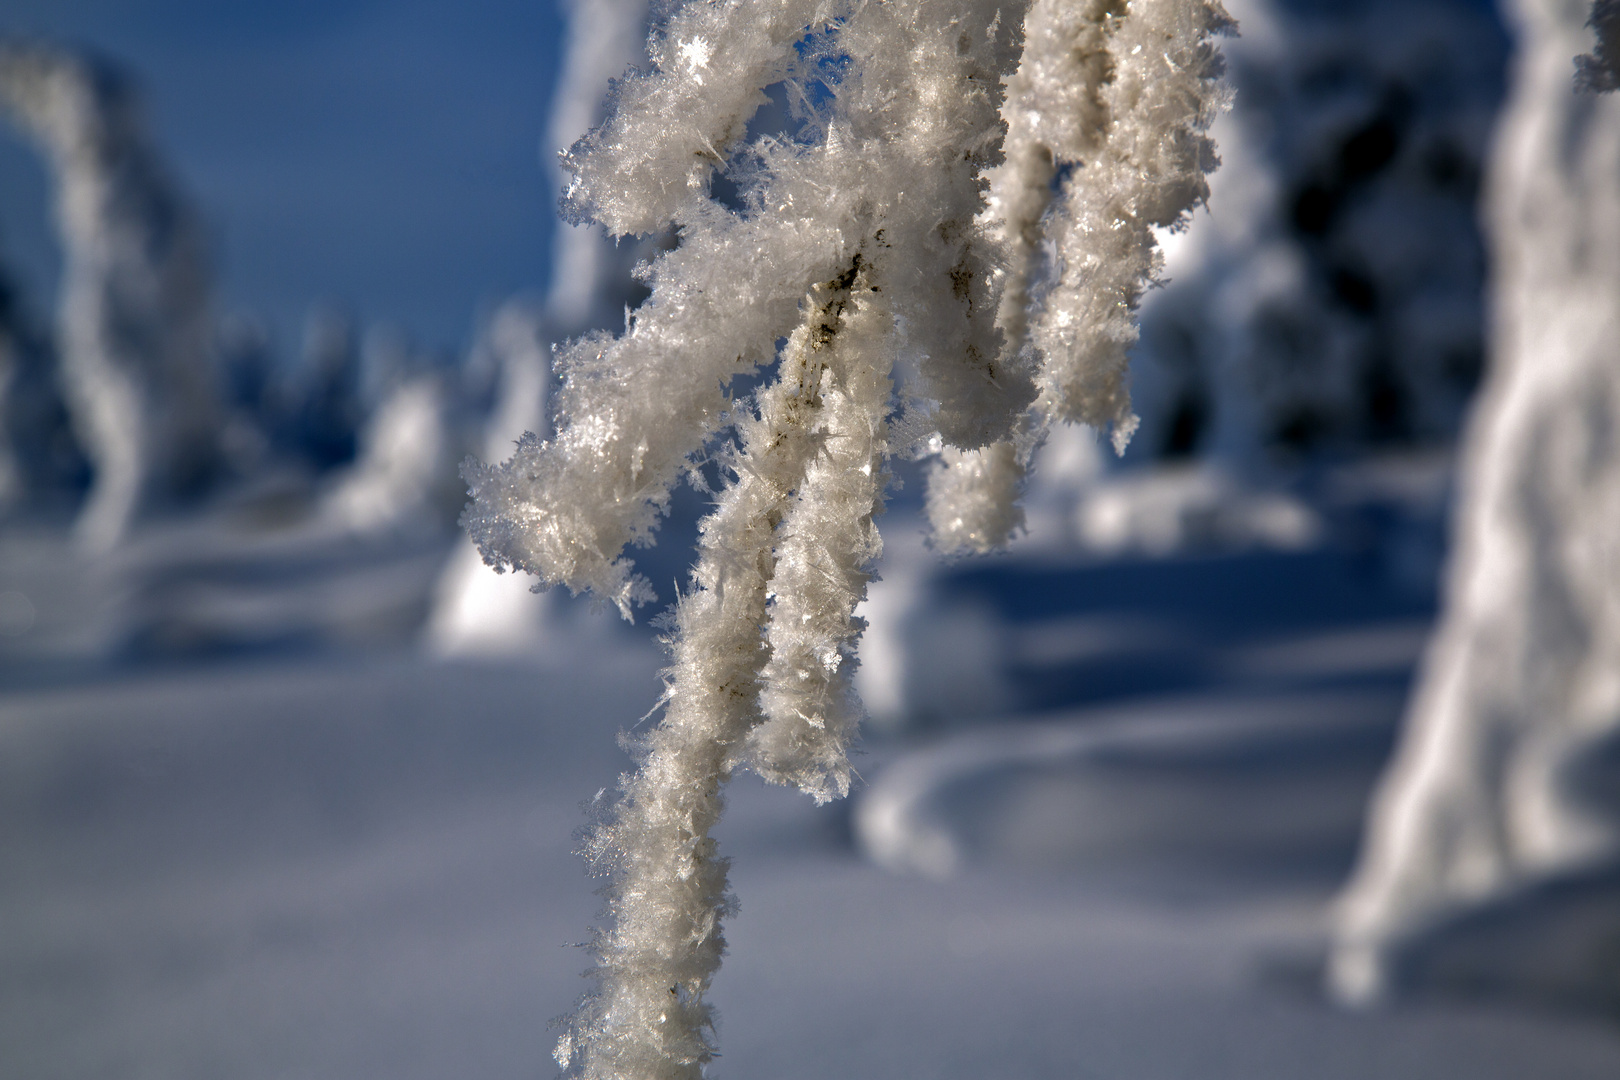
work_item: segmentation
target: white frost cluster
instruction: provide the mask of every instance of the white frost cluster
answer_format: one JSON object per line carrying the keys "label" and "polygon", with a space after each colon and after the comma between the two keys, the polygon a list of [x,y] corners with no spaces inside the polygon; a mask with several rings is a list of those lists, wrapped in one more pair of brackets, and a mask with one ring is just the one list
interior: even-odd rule
{"label": "white frost cluster", "polygon": [[[637,744],[641,764],[590,839],[591,857],[611,878],[608,927],[596,940],[599,985],[558,1047],[558,1060],[590,1078],[697,1078],[714,1053],[706,990],[722,955],[727,872],[711,838],[724,783],[739,765],[827,800],[849,790],[849,745],[862,711],[850,681],[861,620],[854,615],[882,546],[873,521],[883,505],[886,457],[933,438],[951,461],[931,498],[944,546],[990,548],[1014,529],[1021,464],[1050,421],[1073,418],[1129,430],[1123,367],[1135,305],[1156,267],[1152,229],[1177,225],[1204,194],[1203,173],[1215,160],[1203,130],[1222,102],[1212,37],[1230,23],[1208,0],[1138,0],[1110,5],[1068,0],[696,0],[678,8],[650,35],[651,68],[620,80],[608,119],[567,153],[566,211],[623,236],[675,229],[680,243],[643,270],[651,294],[619,336],[590,333],[559,350],[555,435],[525,437],[507,464],[467,466],[474,499],[464,519],[487,561],[611,600],[626,614],[652,594],[622,550],[649,542],[674,485],[712,453],[732,479],[701,526],[700,559],[672,618],[664,722]],[[783,133],[749,131],[775,87],[796,121]],[[769,364],[775,375],[748,400],[734,400],[728,387]],[[717,174],[738,197],[716,197]],[[898,380],[906,417],[894,417]]]}
{"label": "white frost cluster", "polygon": [[[994,172],[986,223],[1005,244],[1007,271],[1000,318],[1009,351],[1034,360],[1039,396],[1009,445],[947,459],[931,476],[931,488],[958,494],[929,498],[929,516],[941,549],[985,552],[1003,546],[1023,519],[1014,509],[1027,461],[1053,421],[1072,421],[1111,431],[1114,449],[1122,454],[1136,428],[1127,382],[1128,351],[1137,339],[1136,311],[1144,291],[1155,283],[1162,261],[1153,230],[1185,228],[1191,210],[1208,198],[1207,174],[1219,163],[1207,129],[1226,102],[1218,80],[1222,65],[1210,37],[1233,28],[1220,5],[1172,0],[1091,0],[1087,3],[1039,0],[1030,7],[1023,58],[1008,88],[1006,162]],[[1018,461],[1015,471],[981,459],[985,454]]]}

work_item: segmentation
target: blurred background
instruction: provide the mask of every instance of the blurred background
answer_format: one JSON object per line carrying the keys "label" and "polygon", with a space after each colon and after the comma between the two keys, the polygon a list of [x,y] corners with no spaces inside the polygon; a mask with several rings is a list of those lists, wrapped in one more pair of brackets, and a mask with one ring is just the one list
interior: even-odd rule
{"label": "blurred background", "polygon": [[[616,745],[659,696],[655,631],[484,568],[459,529],[462,459],[501,460],[524,430],[546,432],[550,345],[591,328],[615,329],[643,294],[628,272],[660,243],[614,245],[557,221],[555,153],[591,126],[609,79],[637,62],[647,6],[630,1],[232,3],[10,0],[0,12],[0,676],[0,1075],[22,1077],[530,1077],[550,1070],[551,1019],[573,1006],[595,904],[573,835],[628,761]],[[1004,556],[938,560],[923,540],[921,465],[899,462],[858,679],[870,713],[858,792],[831,807],[739,777],[720,836],[741,905],[714,994],[723,1019],[717,1076],[1567,1078],[1620,1076],[1620,992],[1472,976],[1362,1012],[1333,1006],[1322,988],[1335,910],[1440,609],[1463,424],[1489,358],[1488,241],[1479,209],[1517,37],[1487,0],[1240,0],[1241,37],[1225,43],[1237,105],[1216,123],[1223,164],[1190,231],[1165,236],[1167,284],[1148,297],[1132,379],[1143,427],[1121,460],[1081,428],[1056,433],[1035,463],[1025,536]],[[683,488],[657,546],[636,556],[667,604],[683,580],[705,495]],[[1590,942],[1620,970],[1612,894],[1601,894]]]}

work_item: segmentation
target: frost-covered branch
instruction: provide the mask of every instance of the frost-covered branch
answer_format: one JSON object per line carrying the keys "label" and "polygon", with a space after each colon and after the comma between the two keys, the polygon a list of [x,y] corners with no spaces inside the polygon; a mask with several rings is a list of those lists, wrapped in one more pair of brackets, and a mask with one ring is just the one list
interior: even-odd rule
{"label": "frost-covered branch", "polygon": [[[988,490],[1010,508],[1026,451],[1056,419],[1127,423],[1124,365],[1136,302],[1156,269],[1152,229],[1182,223],[1215,159],[1203,130],[1221,101],[1211,36],[1229,27],[1219,5],[1195,0],[993,2],[989,0],[718,0],[684,4],[650,37],[651,68],[621,81],[608,119],[563,157],[572,175],[564,209],[625,236],[675,228],[680,244],[644,268],[651,294],[620,335],[588,334],[560,351],[555,436],[526,436],[509,463],[467,466],[474,499],[464,519],[487,562],[612,600],[625,614],[652,595],[622,550],[650,542],[673,485],[713,446],[730,481],[701,525],[700,558],[672,619],[664,721],[636,746],[640,763],[588,844],[595,864],[610,876],[609,925],[597,939],[599,985],[558,1047],[559,1059],[588,1078],[698,1078],[713,1053],[706,990],[722,955],[727,869],[710,836],[727,779],[740,766],[824,800],[848,793],[850,744],[862,711],[850,682],[862,621],[854,614],[882,546],[872,519],[881,511],[888,459],[932,427],[961,490],[936,484],[929,506],[966,521],[993,547],[1011,528],[985,519],[973,500]],[[774,91],[791,104],[795,125],[786,132],[750,132],[750,121]],[[774,379],[745,402],[731,398],[732,381],[774,363]],[[727,203],[712,195],[717,174],[741,194]],[[907,418],[896,425],[897,381]]]}
{"label": "frost-covered branch", "polygon": [[792,336],[776,382],[760,396],[757,415],[740,421],[741,446],[729,465],[737,478],[704,521],[692,591],[676,605],[666,718],[639,746],[640,770],[626,783],[623,800],[590,840],[591,857],[616,881],[609,905],[613,923],[597,943],[600,987],[558,1049],[562,1064],[577,1055],[588,1077],[695,1076],[712,1055],[710,1010],[703,998],[724,946],[718,919],[728,911],[725,864],[708,835],[721,812],[720,784],[738,764],[749,763],[770,779],[800,785],[821,800],[849,790],[848,742],[859,716],[845,662],[858,628],[851,611],[879,542],[871,521],[881,488],[882,428],[871,423],[889,398],[888,358],[861,324],[881,323],[887,313],[857,264],[849,275],[817,289],[803,325]]}
{"label": "frost-covered branch", "polygon": [[1051,423],[1065,421],[1112,429],[1113,446],[1122,454],[1136,427],[1127,381],[1128,351],[1137,339],[1136,309],[1146,289],[1156,282],[1162,260],[1153,230],[1186,228],[1191,211],[1208,197],[1206,174],[1219,163],[1207,129],[1227,100],[1219,84],[1222,61],[1210,38],[1233,28],[1220,5],[1172,0],[1090,0],[1086,3],[1038,0],[1030,8],[1023,59],[1008,88],[1006,163],[994,172],[988,220],[1007,248],[1007,282],[999,316],[1011,349],[1024,348],[1036,358],[1039,396],[1013,442],[976,452],[946,454],[930,476],[929,519],[942,550],[984,552],[1003,546],[1023,521],[1016,504],[1028,459]]}

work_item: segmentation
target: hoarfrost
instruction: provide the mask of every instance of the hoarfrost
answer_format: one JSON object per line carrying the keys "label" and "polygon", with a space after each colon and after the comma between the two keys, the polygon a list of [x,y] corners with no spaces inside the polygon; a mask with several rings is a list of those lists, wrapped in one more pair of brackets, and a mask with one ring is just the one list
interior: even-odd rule
{"label": "hoarfrost", "polygon": [[[1208,198],[1207,174],[1219,161],[1206,131],[1227,101],[1218,83],[1222,61],[1209,39],[1234,28],[1218,5],[1167,0],[1092,0],[1087,5],[1039,0],[1030,8],[1024,54],[1002,110],[1007,126],[1006,161],[993,175],[988,220],[1005,246],[1008,267],[999,320],[1017,354],[1036,357],[1038,398],[1014,439],[989,451],[952,456],[931,475],[930,519],[942,549],[984,552],[1003,546],[1022,518],[1013,508],[1030,457],[1051,424],[1063,420],[1111,430],[1114,450],[1122,454],[1137,426],[1126,381],[1128,352],[1137,339],[1136,311],[1145,290],[1157,281],[1162,262],[1154,229],[1184,229],[1191,210]],[[1016,458],[1016,469],[981,459],[984,454]]]}
{"label": "hoarfrost", "polygon": [[[730,910],[725,864],[710,838],[725,781],[741,766],[825,800],[849,791],[849,750],[862,710],[852,685],[860,603],[882,544],[877,532],[889,454],[913,447],[919,416],[948,456],[929,505],[953,524],[940,546],[995,547],[1017,523],[1016,488],[1029,454],[1056,420],[1111,424],[1122,440],[1132,427],[1123,370],[1137,302],[1157,269],[1153,229],[1183,224],[1216,160],[1205,130],[1223,101],[1211,36],[1231,28],[1219,5],[1195,0],[1019,3],[827,0],[722,1],[681,5],[649,36],[650,67],[615,84],[611,115],[566,154],[565,213],[624,237],[675,229],[680,243],[641,268],[651,294],[618,336],[589,332],[558,350],[554,435],[525,434],[510,462],[465,468],[473,499],[463,519],[487,562],[608,599],[626,615],[652,595],[623,549],[651,541],[672,489],[708,453],[731,479],[700,526],[699,561],[670,619],[664,721],[634,745],[640,765],[586,843],[595,865],[609,876],[609,926],[596,939],[598,985],[557,1047],[559,1059],[585,1077],[697,1078],[714,1053],[707,989],[724,949],[720,920]],[[779,85],[795,122],[784,132],[750,134],[750,120]],[[739,401],[734,381],[775,365],[763,388]],[[717,176],[740,196],[717,197]]]}

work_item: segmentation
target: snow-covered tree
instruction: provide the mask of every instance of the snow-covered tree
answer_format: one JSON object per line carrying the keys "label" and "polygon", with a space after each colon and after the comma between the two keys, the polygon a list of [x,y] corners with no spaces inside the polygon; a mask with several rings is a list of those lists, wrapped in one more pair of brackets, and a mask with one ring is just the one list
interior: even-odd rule
{"label": "snow-covered tree", "polygon": [[38,44],[0,43],[0,104],[42,148],[55,173],[55,204],[65,263],[57,344],[72,419],[94,467],[92,489],[78,524],[79,539],[91,549],[105,549],[117,541],[137,513],[150,504],[190,493],[207,480],[216,465],[221,419],[211,353],[215,330],[209,312],[209,279],[200,224],[168,176],[146,132],[138,97],[128,79],[102,60]]}
{"label": "snow-covered tree", "polygon": [[[1620,206],[1620,96],[1588,91],[1613,87],[1620,28],[1613,3],[1599,3],[1593,21],[1602,33],[1595,51],[1581,0],[1520,0],[1512,6],[1519,36],[1512,95],[1497,138],[1486,206],[1496,277],[1491,369],[1465,438],[1455,544],[1442,623],[1429,651],[1396,758],[1373,805],[1360,866],[1341,903],[1328,981],[1341,999],[1374,1001],[1411,982],[1620,1003],[1613,944],[1620,932],[1611,883],[1584,918],[1559,926],[1550,899],[1559,887],[1610,880],[1620,865],[1620,808],[1615,799],[1615,747],[1620,744]],[[1469,947],[1455,933],[1495,912],[1498,935]],[[1571,63],[1578,53],[1584,86],[1573,85]],[[1504,936],[1512,915],[1529,936]]]}
{"label": "snow-covered tree", "polygon": [[[862,711],[850,682],[862,621],[854,614],[882,545],[877,530],[890,456],[935,446],[945,456],[929,499],[940,547],[986,549],[1006,540],[1027,455],[1055,421],[1111,425],[1121,445],[1133,426],[1124,371],[1138,301],[1157,271],[1155,228],[1178,228],[1204,196],[1215,153],[1205,131],[1224,101],[1212,36],[1230,28],[1220,5],[1204,0],[704,0],[677,7],[650,34],[651,67],[618,82],[607,119],[567,154],[566,212],[624,237],[674,229],[680,241],[642,271],[652,293],[619,336],[590,332],[559,351],[555,434],[525,436],[506,465],[468,467],[474,500],[464,519],[488,562],[593,593],[629,613],[652,594],[622,550],[651,541],[672,487],[712,454],[731,478],[702,524],[698,564],[669,621],[664,721],[634,744],[640,766],[590,835],[589,856],[609,879],[609,925],[595,943],[598,985],[559,1044],[558,1059],[588,1077],[697,1078],[714,1053],[707,989],[723,953],[727,865],[710,836],[728,777],[742,767],[826,801],[849,791],[849,747]],[[751,131],[749,122],[774,91],[795,121],[786,132]],[[775,375],[746,400],[727,388],[769,365]]]}
{"label": "snow-covered tree", "polygon": [[1274,450],[1344,452],[1389,445],[1446,445],[1455,439],[1482,366],[1485,257],[1475,211],[1484,157],[1500,100],[1507,41],[1494,6],[1465,0],[1347,0],[1329,5],[1270,0],[1233,0],[1228,5],[1245,34],[1227,49],[1230,84],[1242,106],[1216,122],[1224,166],[1211,182],[1210,221],[1167,252],[1169,285],[1143,306],[1143,343],[1134,362],[1135,397],[1144,425],[1132,448],[1135,457],[1201,457],[1241,466],[1276,458]]}
{"label": "snow-covered tree", "polygon": [[[498,370],[495,408],[485,428],[482,452],[489,461],[505,457],[525,432],[546,431],[549,382],[549,346],[586,332],[622,324],[623,312],[640,287],[631,273],[644,245],[615,242],[591,223],[572,223],[559,228],[553,244],[550,285],[541,304],[514,297],[492,314],[474,349]],[[524,652],[547,640],[551,602],[534,597],[522,579],[490,576],[471,541],[457,548],[442,573],[426,632],[427,647],[440,654]],[[555,153],[566,149],[602,120],[610,82],[644,61],[648,0],[572,0],[567,4],[568,44],[548,127],[547,142]],[[563,171],[556,169],[560,191]]]}
{"label": "snow-covered tree", "polygon": [[48,334],[38,326],[18,288],[0,266],[0,512],[31,508],[76,496],[85,466],[77,441],[73,438],[57,378],[54,350]]}
{"label": "snow-covered tree", "polygon": [[[532,654],[556,644],[549,634],[553,598],[535,596],[521,577],[490,575],[471,539],[461,538],[436,582],[433,606],[424,629],[424,645],[434,654],[444,656],[476,654],[515,655]],[[545,429],[549,379],[549,344],[545,318],[537,305],[514,298],[497,307],[478,336],[470,362],[494,367],[494,408],[484,424],[482,454],[493,460],[507,453],[526,432]]]}

